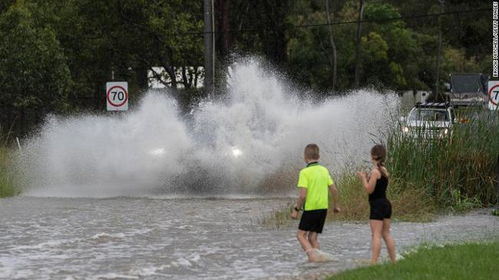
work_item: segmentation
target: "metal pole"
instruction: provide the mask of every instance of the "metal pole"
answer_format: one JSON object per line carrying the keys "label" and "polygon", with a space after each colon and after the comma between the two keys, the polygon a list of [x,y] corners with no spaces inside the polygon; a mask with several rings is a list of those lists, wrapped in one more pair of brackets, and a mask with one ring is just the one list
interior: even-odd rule
{"label": "metal pole", "polygon": [[499,207],[499,153],[497,157],[496,168],[496,205],[498,205]]}
{"label": "metal pole", "polygon": [[[441,20],[441,16],[438,16],[438,23],[439,29],[438,40],[438,44],[436,72],[435,91],[435,95],[436,99],[440,101],[439,90],[440,69],[441,56],[442,40],[442,33]],[[444,10],[444,0],[439,0],[439,1],[441,5],[441,12],[445,11]]]}
{"label": "metal pole", "polygon": [[205,63],[204,67],[205,71],[204,84],[205,89],[210,93],[213,91],[214,75],[214,60],[215,56],[214,53],[215,49],[214,42],[215,44],[214,35],[214,14],[213,16],[214,5],[213,0],[204,0],[204,57]]}
{"label": "metal pole", "polygon": [[[327,19],[329,34],[330,43],[332,47],[333,55],[332,65],[333,69],[333,75],[331,91],[334,93],[335,89],[337,74],[337,52],[335,43],[334,39],[333,28],[331,24],[331,15],[329,5],[329,1],[331,0],[325,0]],[[334,16],[334,11],[333,14]]]}
{"label": "metal pole", "polygon": [[211,79],[212,83],[211,92],[209,93],[213,93],[215,88],[215,76],[216,70],[215,72],[216,57],[215,50],[216,52],[215,45],[216,41],[215,32],[216,28],[215,27],[215,12],[214,1],[216,0],[211,0],[211,21],[212,29],[211,27],[212,33],[211,32],[212,49],[211,47],[212,58],[211,62],[212,72],[211,70],[212,75]]}

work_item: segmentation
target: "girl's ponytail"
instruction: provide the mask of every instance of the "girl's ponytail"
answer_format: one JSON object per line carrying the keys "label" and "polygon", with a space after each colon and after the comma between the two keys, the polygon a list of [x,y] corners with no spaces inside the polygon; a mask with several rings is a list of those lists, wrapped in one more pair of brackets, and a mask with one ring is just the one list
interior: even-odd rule
{"label": "girl's ponytail", "polygon": [[377,162],[377,167],[383,176],[388,177],[388,176],[384,170],[384,164],[386,157],[386,149],[383,145],[379,144],[376,144],[371,150],[371,155]]}

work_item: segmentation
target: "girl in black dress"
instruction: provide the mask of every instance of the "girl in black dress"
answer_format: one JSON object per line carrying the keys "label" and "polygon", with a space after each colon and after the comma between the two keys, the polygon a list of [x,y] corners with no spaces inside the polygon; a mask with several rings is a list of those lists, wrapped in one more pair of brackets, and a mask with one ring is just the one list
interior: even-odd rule
{"label": "girl in black dress", "polygon": [[361,180],[365,190],[369,193],[370,216],[370,226],[372,234],[372,248],[371,263],[376,264],[380,254],[381,246],[381,238],[385,241],[389,256],[392,262],[396,262],[396,257],[395,244],[390,232],[390,222],[392,211],[391,203],[386,197],[386,192],[388,184],[388,179],[389,175],[388,171],[384,166],[386,155],[386,148],[382,145],[375,145],[371,150],[371,159],[373,164],[373,168],[369,175],[365,172],[357,172],[357,174]]}

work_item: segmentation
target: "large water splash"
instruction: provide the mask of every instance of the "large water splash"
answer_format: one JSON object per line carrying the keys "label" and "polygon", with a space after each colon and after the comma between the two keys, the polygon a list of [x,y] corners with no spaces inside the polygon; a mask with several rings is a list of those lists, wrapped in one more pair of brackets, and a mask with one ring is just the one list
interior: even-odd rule
{"label": "large water splash", "polygon": [[327,99],[318,103],[303,97],[275,74],[264,69],[257,60],[236,64],[230,76],[228,93],[222,98],[205,100],[199,103],[189,116],[182,116],[174,100],[168,94],[148,93],[143,99],[137,109],[124,115],[98,116],[89,115],[67,118],[53,117],[48,120],[37,137],[30,140],[18,165],[23,169],[27,195],[40,196],[106,196],[189,195],[209,194],[213,195],[286,193],[293,190],[298,170],[303,167],[302,151],[307,143],[317,143],[321,149],[321,162],[337,173],[346,166],[358,164],[366,159],[374,138],[382,138],[399,106],[399,98],[393,93],[383,94],[370,90],[359,90],[346,96]]}

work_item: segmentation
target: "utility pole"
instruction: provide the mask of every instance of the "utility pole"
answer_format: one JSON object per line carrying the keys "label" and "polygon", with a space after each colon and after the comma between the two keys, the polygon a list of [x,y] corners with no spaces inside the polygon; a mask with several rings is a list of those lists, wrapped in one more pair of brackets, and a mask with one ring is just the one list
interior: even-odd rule
{"label": "utility pole", "polygon": [[[442,40],[442,34],[441,19],[441,15],[439,15],[438,18],[438,25],[439,29],[438,40],[438,44],[437,59],[436,63],[437,63],[436,68],[436,72],[435,91],[435,95],[436,99],[440,101],[439,90],[440,69],[441,56]],[[441,7],[441,13],[445,12],[444,11],[444,4],[445,0],[439,0]]]}
{"label": "utility pole", "polygon": [[214,89],[215,73],[215,46],[214,9],[214,0],[204,0],[204,61],[205,59],[204,67],[205,71],[204,84],[205,89],[209,94],[213,93]]}
{"label": "utility pole", "polygon": [[361,26],[363,18],[364,6],[364,0],[359,0],[360,4],[359,9],[357,26],[356,39],[356,47],[355,54],[356,52],[355,63],[355,71],[354,76],[355,74],[354,87],[358,89],[360,82],[360,54],[361,34]]}
{"label": "utility pole", "polygon": [[[329,5],[329,0],[325,0],[326,11],[327,19],[329,34],[330,43],[332,47],[333,53],[332,65],[333,69],[332,87],[331,89],[334,94],[337,77],[337,51],[334,39],[333,26],[332,28],[331,15]],[[333,14],[334,16],[334,12],[333,10]]]}

